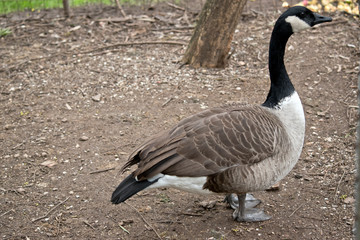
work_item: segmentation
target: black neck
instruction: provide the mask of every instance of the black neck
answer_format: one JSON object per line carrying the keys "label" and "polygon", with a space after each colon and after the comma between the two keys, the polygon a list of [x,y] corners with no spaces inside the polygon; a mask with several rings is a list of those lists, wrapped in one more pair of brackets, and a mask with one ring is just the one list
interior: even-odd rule
{"label": "black neck", "polygon": [[268,94],[267,98],[263,105],[264,106],[272,108],[276,107],[282,99],[286,97],[291,95],[295,90],[290,80],[285,67],[284,62],[284,57],[286,44],[288,40],[292,33],[289,25],[283,22],[283,25],[279,20],[275,25],[271,38],[270,42],[269,55],[269,68],[271,84],[270,90]]}

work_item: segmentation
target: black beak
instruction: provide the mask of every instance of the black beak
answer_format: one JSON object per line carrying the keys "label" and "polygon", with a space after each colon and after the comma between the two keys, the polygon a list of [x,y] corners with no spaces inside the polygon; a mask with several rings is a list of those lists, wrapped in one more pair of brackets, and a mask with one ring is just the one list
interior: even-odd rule
{"label": "black beak", "polygon": [[331,19],[333,18],[329,17],[322,16],[316,13],[314,13],[315,19],[313,23],[314,25],[319,24],[325,22],[330,22],[333,20]]}

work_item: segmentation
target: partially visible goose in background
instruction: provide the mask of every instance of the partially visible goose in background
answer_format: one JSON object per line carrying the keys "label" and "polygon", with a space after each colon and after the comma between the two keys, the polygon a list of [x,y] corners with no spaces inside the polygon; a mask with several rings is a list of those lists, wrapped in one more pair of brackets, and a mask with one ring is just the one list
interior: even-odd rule
{"label": "partially visible goose in background", "polygon": [[162,187],[171,187],[195,193],[205,193],[228,194],[227,200],[234,209],[233,218],[238,221],[263,221],[271,218],[261,210],[254,208],[258,202],[251,199],[247,202],[246,193],[265,190],[286,176],[298,161],[303,145],[305,130],[305,120],[301,101],[290,80],[285,68],[284,61],[285,46],[290,36],[294,33],[321,23],[332,21],[330,17],[324,17],[312,12],[304,7],[297,6],[290,8],[281,15],[275,24],[271,37],[269,55],[269,66],[271,85],[266,101],[261,105],[234,105],[215,108],[204,111],[184,119],[170,129],[156,135],[141,145],[131,154],[127,163],[123,166],[123,170],[137,163],[137,169],[124,179],[112,194],[111,203],[118,204],[123,202],[141,190]]}

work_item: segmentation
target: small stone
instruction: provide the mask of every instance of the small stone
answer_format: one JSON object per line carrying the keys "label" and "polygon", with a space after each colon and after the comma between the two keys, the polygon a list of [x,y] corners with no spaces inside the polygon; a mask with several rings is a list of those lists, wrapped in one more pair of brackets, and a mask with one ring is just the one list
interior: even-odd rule
{"label": "small stone", "polygon": [[327,142],[332,142],[333,141],[331,137],[327,137],[323,139]]}
{"label": "small stone", "polygon": [[9,130],[15,128],[13,125],[8,124],[7,123],[4,127],[5,130]]}
{"label": "small stone", "polygon": [[294,176],[296,179],[300,179],[304,177],[303,176],[299,174],[295,174]]}
{"label": "small stone", "polygon": [[72,110],[71,106],[67,103],[66,102],[65,106],[68,110]]}
{"label": "small stone", "polygon": [[14,158],[19,158],[20,156],[19,152],[18,154],[17,152],[15,155],[14,153]]}
{"label": "small stone", "polygon": [[48,185],[48,183],[40,183],[36,185],[39,187],[47,187]]}
{"label": "small stone", "polygon": [[16,190],[18,193],[25,193],[25,189],[21,187]]}
{"label": "small stone", "polygon": [[98,94],[94,96],[93,95],[92,100],[96,102],[100,102],[101,98],[101,96],[102,95]]}
{"label": "small stone", "polygon": [[323,112],[319,111],[318,110],[317,115],[322,117],[326,115],[326,112]]}
{"label": "small stone", "polygon": [[69,121],[65,118],[64,118],[60,121],[63,123],[65,123]]}
{"label": "small stone", "polygon": [[78,139],[81,141],[85,141],[89,140],[89,137],[85,136],[83,136]]}
{"label": "small stone", "polygon": [[54,33],[49,36],[53,38],[59,39],[60,37],[58,34]]}

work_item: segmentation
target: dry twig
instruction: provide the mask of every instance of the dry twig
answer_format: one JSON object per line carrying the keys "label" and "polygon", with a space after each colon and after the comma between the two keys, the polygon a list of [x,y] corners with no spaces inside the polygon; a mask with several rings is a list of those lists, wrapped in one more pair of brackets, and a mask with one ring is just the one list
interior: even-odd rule
{"label": "dry twig", "polygon": [[83,220],[83,223],[88,226],[94,230],[96,229],[86,220]]}
{"label": "dry twig", "polygon": [[301,208],[303,204],[299,204],[301,205],[295,209],[289,216],[290,217],[297,211]]}
{"label": "dry twig", "polygon": [[19,147],[23,145],[26,141],[21,142],[20,144],[18,144],[11,149],[14,150]]}
{"label": "dry twig", "polygon": [[341,183],[343,178],[344,178],[346,172],[345,169],[339,181],[335,191],[335,195],[334,198],[336,198],[338,190],[339,190],[339,187]]}
{"label": "dry twig", "polygon": [[126,19],[126,15],[124,11],[119,2],[119,0],[115,0],[116,4],[120,11],[124,18],[125,17]]}
{"label": "dry twig", "polygon": [[142,214],[134,207],[131,205],[125,202],[125,204],[129,206],[134,210],[135,210],[145,223],[146,224],[152,229],[160,240],[162,239],[160,235],[159,235],[154,227],[150,224],[149,224]]}
{"label": "dry twig", "polygon": [[118,224],[121,229],[125,232],[129,234],[131,233],[126,229],[119,223],[120,224]]}
{"label": "dry twig", "polygon": [[116,18],[105,18],[94,20],[97,22],[106,22],[113,23],[126,22],[132,19],[132,17],[118,17]]}
{"label": "dry twig", "polygon": [[165,107],[168,103],[174,99],[175,98],[171,97],[161,105],[163,106],[161,107]]}
{"label": "dry twig", "polygon": [[203,214],[191,213],[182,212],[181,214],[189,216],[203,216]]}
{"label": "dry twig", "polygon": [[169,6],[182,11],[186,11],[187,10],[183,8],[171,3],[167,2],[167,6],[168,4]]}
{"label": "dry twig", "polygon": [[112,168],[103,169],[90,172],[89,174],[95,174],[105,172],[112,170],[115,170],[115,167],[110,167]]}
{"label": "dry twig", "polygon": [[37,221],[45,218],[53,211],[58,207],[64,203],[70,198],[68,196],[65,200],[59,203],[49,210],[46,214],[42,216],[32,220],[31,222],[33,223]]}
{"label": "dry twig", "polygon": [[172,41],[145,41],[143,42],[124,42],[111,45],[93,49],[91,50],[80,52],[77,53],[77,55],[82,54],[86,54],[98,51],[101,51],[122,46],[141,45],[150,45],[159,44],[178,45],[186,45],[188,44],[184,42]]}
{"label": "dry twig", "polygon": [[10,212],[15,212],[15,210],[13,209],[11,209],[1,214],[0,217],[2,217]]}

